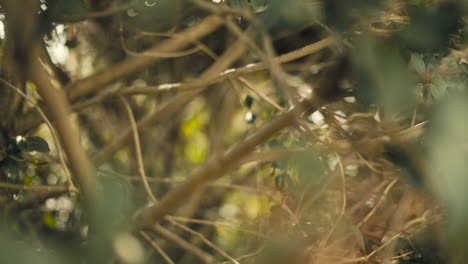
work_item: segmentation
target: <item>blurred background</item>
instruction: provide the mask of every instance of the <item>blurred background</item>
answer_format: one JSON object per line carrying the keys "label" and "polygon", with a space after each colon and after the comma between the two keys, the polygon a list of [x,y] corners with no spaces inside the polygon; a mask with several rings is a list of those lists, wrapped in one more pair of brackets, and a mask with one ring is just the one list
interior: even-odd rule
{"label": "blurred background", "polygon": [[342,1],[338,0],[100,0],[0,0],[0,259],[2,263],[300,263],[464,263],[467,256],[468,218],[468,94],[468,5],[467,1],[431,0]]}

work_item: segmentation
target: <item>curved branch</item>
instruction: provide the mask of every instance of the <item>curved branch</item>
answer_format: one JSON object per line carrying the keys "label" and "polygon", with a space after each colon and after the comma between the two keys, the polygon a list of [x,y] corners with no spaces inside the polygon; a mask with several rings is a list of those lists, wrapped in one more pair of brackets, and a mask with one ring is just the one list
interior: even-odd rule
{"label": "curved branch", "polygon": [[[345,57],[326,73],[319,88],[319,93],[314,93],[311,98],[305,99],[297,103],[295,107],[286,113],[279,116],[274,120],[261,127],[244,141],[239,143],[218,156],[213,157],[207,161],[192,174],[185,183],[175,188],[162,198],[159,204],[142,209],[135,217],[134,222],[136,229],[150,228],[157,222],[161,220],[167,215],[173,212],[191,197],[191,195],[208,182],[216,180],[231,170],[237,167],[245,156],[254,151],[256,147],[265,142],[270,138],[284,129],[293,126],[296,122],[296,118],[312,112],[326,104],[327,102],[338,99],[337,88],[345,74],[342,72],[346,70],[344,66]],[[320,97],[320,95],[329,95],[329,97]]]}
{"label": "curved branch", "polygon": [[[95,73],[90,76],[75,82],[65,87],[65,89],[68,93],[68,98],[73,101],[80,97],[93,93],[107,85],[122,78],[129,76],[147,67],[163,60],[163,58],[153,57],[130,57],[129,59],[122,61]],[[215,14],[204,19],[199,23],[187,29],[179,34],[175,37],[162,42],[147,51],[151,53],[173,52],[184,48],[216,30],[223,24],[223,19]],[[22,119],[17,122],[17,127],[20,134],[33,128],[39,125],[41,121],[36,112],[29,112]]]}
{"label": "curved branch", "polygon": [[[139,130],[161,120],[163,120],[169,117],[193,99],[193,97],[200,93],[202,89],[197,90],[192,90],[186,93],[180,94],[170,100],[158,109],[146,114],[143,118],[138,121],[137,126]],[[226,52],[201,75],[200,79],[202,80],[207,79],[219,74],[222,71],[229,67],[232,63],[240,58],[246,50],[246,46],[239,40],[232,44]],[[96,165],[98,165],[105,161],[110,155],[126,144],[131,137],[132,133],[132,129],[130,128],[120,134],[121,135],[105,148],[93,157]]]}
{"label": "curved branch", "polygon": [[96,203],[99,199],[98,188],[98,184],[95,177],[94,169],[81,145],[78,129],[72,123],[70,119],[70,108],[66,96],[62,90],[55,87],[54,86],[47,71],[38,59],[39,47],[34,47],[33,54],[36,59],[32,59],[30,67],[31,79],[37,85],[39,93],[43,99],[45,105],[48,110],[49,116],[54,123],[61,145],[69,160],[71,172],[83,195],[87,209],[96,212]]}
{"label": "curved branch", "polygon": [[[90,76],[70,85],[66,89],[69,93],[69,97],[72,101],[78,98],[78,97],[87,95],[117,80],[128,76],[162,60],[162,58],[156,57],[133,57],[120,63],[115,64]],[[173,52],[186,47],[197,40],[211,33],[221,26],[224,20],[218,16],[214,15],[206,18],[196,25],[189,28],[175,37],[167,40],[147,51],[149,53]]]}

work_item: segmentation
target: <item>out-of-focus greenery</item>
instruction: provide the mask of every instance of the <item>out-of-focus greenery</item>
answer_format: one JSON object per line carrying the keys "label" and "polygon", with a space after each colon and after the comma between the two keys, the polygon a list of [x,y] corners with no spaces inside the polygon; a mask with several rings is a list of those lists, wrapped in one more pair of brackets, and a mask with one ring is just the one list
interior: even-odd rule
{"label": "out-of-focus greenery", "polygon": [[[151,123],[138,131],[147,184],[141,180],[141,170],[133,139],[96,166],[102,212],[99,221],[90,226],[90,215],[82,207],[84,200],[80,192],[67,190],[30,202],[30,197],[68,185],[70,160],[58,156],[63,150],[56,145],[51,131],[43,125],[18,135],[16,126],[34,109],[29,103],[23,102],[12,126],[4,126],[0,119],[0,263],[169,263],[162,252],[175,263],[209,263],[207,256],[217,263],[228,260],[235,263],[386,263],[392,257],[392,263],[464,263],[468,257],[465,238],[468,234],[467,179],[468,124],[465,120],[468,113],[468,6],[467,1],[407,0],[392,1],[286,0],[226,0],[205,2],[218,11],[242,30],[252,27],[256,34],[245,33],[251,49],[229,67],[248,69],[268,56],[284,55],[331,36],[334,43],[324,49],[296,60],[276,65],[276,61],[265,60],[266,69],[238,76],[211,85],[167,118]],[[167,39],[180,37],[177,33],[193,26],[210,14],[209,10],[191,0],[110,0],[104,9],[93,9],[97,2],[77,0],[41,0],[38,23],[45,52],[42,61],[54,77],[53,83],[64,87],[117,63],[148,55],[139,53]],[[91,160],[103,149],[115,142],[130,125],[127,113],[118,97],[118,89],[164,86],[195,81],[240,37],[230,26],[224,27],[193,43],[180,53],[152,54],[159,62],[103,88],[98,93],[75,98],[70,102],[75,113],[70,117],[79,126],[82,144]],[[157,230],[133,231],[135,213],[153,204],[146,193],[150,190],[159,201],[171,190],[185,181],[209,160],[228,152],[320,88],[327,70],[341,57],[347,57],[350,70],[335,78],[346,80],[335,84],[341,94],[310,115],[299,115],[295,126],[281,131],[248,154],[223,177],[205,184],[173,213],[176,218],[167,218],[159,224],[178,238],[169,238]],[[162,109],[182,92],[163,91],[126,96],[137,121],[144,119],[149,112]],[[21,82],[11,78],[35,102],[44,107],[35,84],[27,80]],[[0,0],[2,29],[8,29],[8,10]],[[7,39],[0,38],[1,55],[7,54]],[[174,223],[183,224],[198,233],[194,235]],[[222,75],[235,71],[221,68]],[[0,69],[1,79],[10,77]],[[12,89],[2,83],[1,89]]]}

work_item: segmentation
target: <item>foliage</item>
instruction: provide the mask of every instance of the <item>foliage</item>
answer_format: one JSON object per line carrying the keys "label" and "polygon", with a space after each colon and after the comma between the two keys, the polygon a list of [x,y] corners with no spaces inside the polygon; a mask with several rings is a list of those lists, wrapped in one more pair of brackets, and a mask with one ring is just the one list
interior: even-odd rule
{"label": "foliage", "polygon": [[465,238],[468,233],[466,142],[468,129],[464,119],[468,112],[468,6],[465,1],[411,0],[386,1],[290,0],[100,0],[28,0],[21,2],[0,0],[0,190],[1,223],[0,256],[1,263],[242,263],[402,263],[464,263],[468,257]]}

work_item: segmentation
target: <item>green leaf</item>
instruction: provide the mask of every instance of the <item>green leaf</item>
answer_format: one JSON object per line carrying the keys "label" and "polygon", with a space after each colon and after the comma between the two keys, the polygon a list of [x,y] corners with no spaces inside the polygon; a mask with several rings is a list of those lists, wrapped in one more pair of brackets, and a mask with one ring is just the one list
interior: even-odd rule
{"label": "green leaf", "polygon": [[33,178],[28,176],[24,177],[23,181],[24,185],[32,185],[33,181]]}
{"label": "green leaf", "polygon": [[48,212],[44,214],[42,218],[43,223],[50,228],[56,228],[56,221],[54,217],[51,213]]}
{"label": "green leaf", "polygon": [[28,152],[36,151],[41,152],[47,153],[51,151],[50,150],[48,143],[43,138],[39,137],[30,137],[23,140],[18,143],[18,147],[21,151]]}

